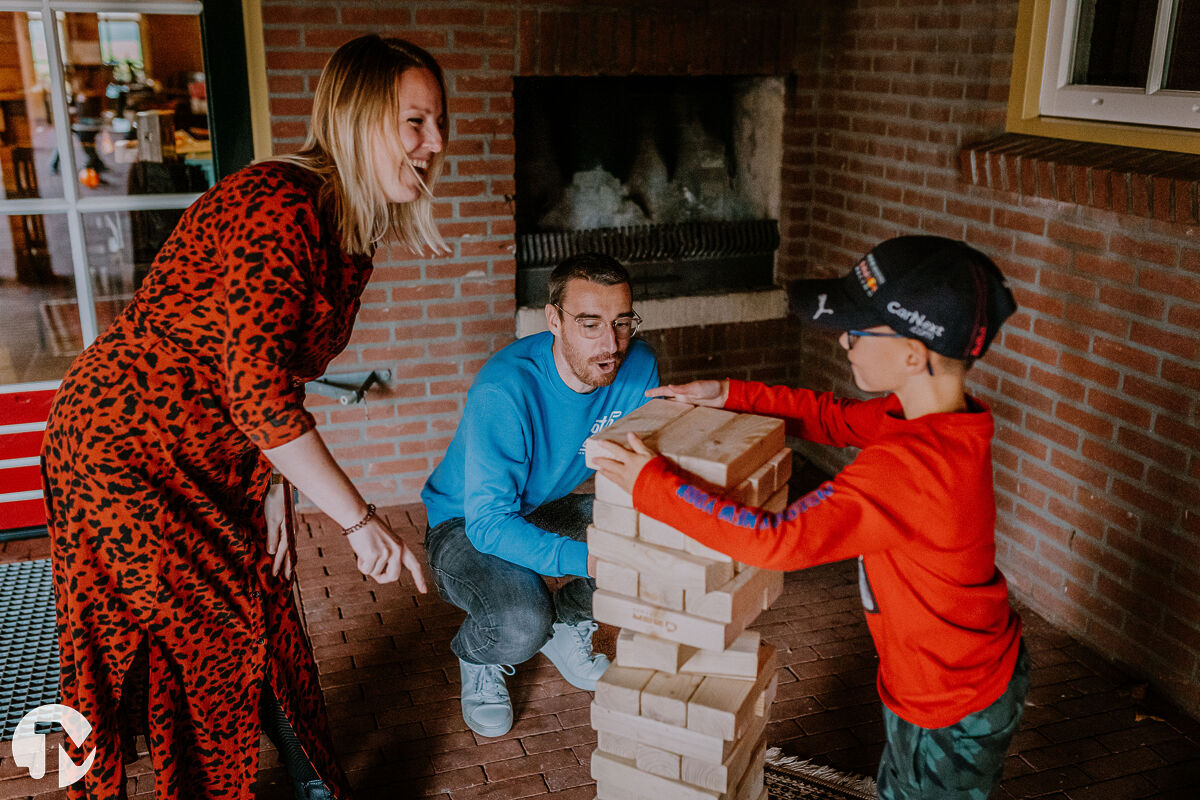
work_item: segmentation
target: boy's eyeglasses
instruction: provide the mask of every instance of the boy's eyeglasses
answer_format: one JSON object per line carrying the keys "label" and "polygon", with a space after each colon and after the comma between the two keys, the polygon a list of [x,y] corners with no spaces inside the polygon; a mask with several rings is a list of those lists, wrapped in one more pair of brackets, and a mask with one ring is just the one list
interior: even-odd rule
{"label": "boy's eyeglasses", "polygon": [[[857,330],[846,330],[847,340],[847,350],[852,349],[860,337],[893,338],[909,338],[901,334],[895,333],[877,332]],[[926,366],[926,370],[929,375],[933,377],[933,372],[931,360],[927,356]]]}
{"label": "boy's eyeglasses", "polygon": [[895,338],[908,338],[903,335],[896,333],[876,332],[857,330],[846,330],[848,344],[847,349],[852,349],[860,337]]}
{"label": "boy's eyeglasses", "polygon": [[[564,314],[573,318],[585,339],[597,339],[602,337],[606,324],[603,320],[597,317],[573,314],[567,311],[557,304],[553,306]],[[610,323],[616,339],[624,341],[630,339],[635,334],[643,320],[634,312],[631,316],[622,316]]]}

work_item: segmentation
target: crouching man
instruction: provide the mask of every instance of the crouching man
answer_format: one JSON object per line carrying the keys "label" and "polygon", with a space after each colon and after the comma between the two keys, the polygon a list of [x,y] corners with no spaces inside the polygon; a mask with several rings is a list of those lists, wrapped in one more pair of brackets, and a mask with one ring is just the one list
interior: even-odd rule
{"label": "crouching man", "polygon": [[[462,714],[469,728],[484,736],[501,736],[513,727],[513,711],[504,679],[516,665],[543,651],[572,686],[591,691],[609,663],[606,656],[592,653],[594,580],[590,576],[586,531],[592,515],[592,495],[571,493],[592,473],[584,464],[583,440],[646,402],[643,392],[659,383],[652,349],[633,337],[641,321],[633,309],[629,274],[616,260],[594,253],[567,258],[550,276],[546,317],[549,330],[516,341],[489,358],[469,390],[462,420],[444,458],[422,489],[430,526],[426,535],[428,558],[440,594],[468,614],[450,645],[460,661]],[[577,576],[552,594],[542,576]]]}

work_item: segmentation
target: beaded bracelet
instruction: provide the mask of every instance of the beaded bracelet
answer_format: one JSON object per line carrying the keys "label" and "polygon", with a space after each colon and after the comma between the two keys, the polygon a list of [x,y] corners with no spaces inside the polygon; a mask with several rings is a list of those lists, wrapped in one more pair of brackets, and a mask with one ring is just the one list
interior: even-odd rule
{"label": "beaded bracelet", "polygon": [[342,529],[342,535],[348,535],[365,527],[375,516],[377,507],[373,504],[367,504],[367,514],[361,520],[349,527]]}

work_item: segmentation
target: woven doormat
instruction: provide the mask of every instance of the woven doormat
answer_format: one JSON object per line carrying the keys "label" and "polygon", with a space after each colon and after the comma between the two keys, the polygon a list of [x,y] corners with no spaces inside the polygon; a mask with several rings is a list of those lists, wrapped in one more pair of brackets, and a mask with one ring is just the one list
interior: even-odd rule
{"label": "woven doormat", "polygon": [[10,740],[18,723],[28,710],[58,701],[59,668],[52,575],[49,558],[31,561],[0,564],[0,741]]}
{"label": "woven doormat", "polygon": [[792,756],[785,756],[779,748],[773,747],[766,751],[765,780],[770,800],[791,800],[798,797],[807,800],[872,800],[876,799],[875,782],[872,778],[846,773]]}

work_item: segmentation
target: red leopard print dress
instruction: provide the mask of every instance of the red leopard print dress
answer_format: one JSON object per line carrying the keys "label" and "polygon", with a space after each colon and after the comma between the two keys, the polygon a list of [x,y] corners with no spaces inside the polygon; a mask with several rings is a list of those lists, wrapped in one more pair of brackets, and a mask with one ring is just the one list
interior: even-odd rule
{"label": "red leopard print dress", "polygon": [[259,450],[284,444],[315,426],[304,406],[304,382],[316,378],[347,343],[371,266],[369,257],[347,257],[317,206],[318,176],[295,165],[267,161],[225,178],[187,210],[132,302],[112,325],[75,361],[54,400],[43,451],[58,621],[62,702],[81,711],[94,727],[84,747],[71,753],[78,764],[93,746],[96,758],[85,779],[70,788],[70,798],[125,797],[119,708],[125,678],[139,648],[149,663],[148,732],[158,798],[252,798],[260,742],[259,699],[265,682],[273,689],[318,773],[340,799],[349,796],[344,775],[335,762],[316,666],[286,580],[271,574],[262,507],[271,467]]}

